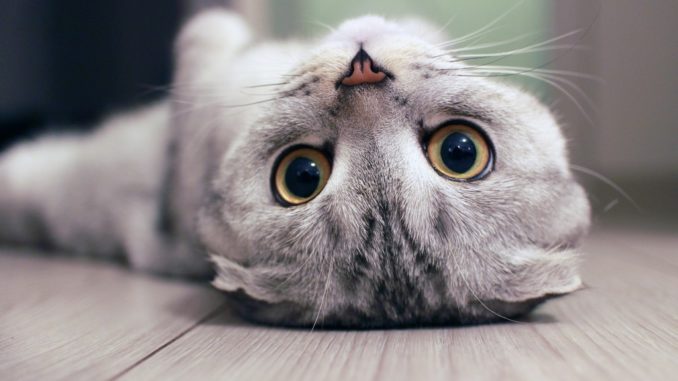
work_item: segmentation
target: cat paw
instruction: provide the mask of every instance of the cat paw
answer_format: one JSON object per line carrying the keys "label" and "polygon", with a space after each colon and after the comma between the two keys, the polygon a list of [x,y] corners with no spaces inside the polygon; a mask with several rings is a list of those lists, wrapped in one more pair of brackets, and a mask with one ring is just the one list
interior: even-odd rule
{"label": "cat paw", "polygon": [[246,23],[239,15],[221,8],[214,8],[203,11],[192,17],[182,29],[177,40],[179,50],[211,49],[215,49],[235,51],[243,47],[249,43],[251,39],[250,29]]}

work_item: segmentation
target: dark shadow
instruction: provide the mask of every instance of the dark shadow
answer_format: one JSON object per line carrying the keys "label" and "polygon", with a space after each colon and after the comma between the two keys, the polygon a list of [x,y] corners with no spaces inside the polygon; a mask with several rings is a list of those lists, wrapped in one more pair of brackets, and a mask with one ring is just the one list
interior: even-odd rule
{"label": "dark shadow", "polygon": [[129,106],[148,102],[163,96],[163,92],[149,90],[165,87],[171,81],[173,42],[181,21],[182,1],[148,0],[141,2],[133,0],[103,0],[94,2],[85,0],[31,2],[14,0],[0,0],[0,56],[2,60],[0,95],[0,151],[18,141],[51,132],[84,131],[90,129],[104,115]]}
{"label": "dark shadow", "polygon": [[523,317],[520,322],[524,323],[535,324],[546,324],[557,323],[558,319],[551,314],[538,312],[534,312]]}
{"label": "dark shadow", "polygon": [[[442,320],[431,319],[430,321],[419,324],[406,323],[402,324],[384,323],[348,326],[320,321],[313,327],[309,325],[283,324],[273,324],[257,319],[250,309],[253,302],[242,292],[222,293],[224,297],[223,302],[203,320],[202,324],[211,325],[220,325],[225,327],[246,327],[262,329],[283,330],[290,330],[302,332],[317,331],[324,332],[341,331],[386,331],[409,330],[454,329],[470,329],[489,325],[493,325],[548,324],[557,323],[558,319],[552,315],[547,313],[536,311],[527,314],[512,316],[510,320],[498,317],[493,320],[481,322],[464,322],[453,317]],[[544,302],[540,299],[539,303]],[[254,301],[255,304],[261,303]]]}

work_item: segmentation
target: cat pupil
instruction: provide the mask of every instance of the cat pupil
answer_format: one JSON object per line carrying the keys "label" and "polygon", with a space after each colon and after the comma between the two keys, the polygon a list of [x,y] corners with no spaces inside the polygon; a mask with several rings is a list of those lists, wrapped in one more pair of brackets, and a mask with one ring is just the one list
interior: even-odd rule
{"label": "cat pupil", "polygon": [[285,184],[291,193],[299,197],[309,197],[315,192],[320,182],[321,173],[317,163],[306,157],[297,157],[288,166],[285,176]]}
{"label": "cat pupil", "polygon": [[441,157],[445,165],[451,170],[457,173],[464,173],[473,167],[477,157],[476,147],[472,140],[464,134],[459,132],[454,132],[447,137],[443,142],[441,148]]}

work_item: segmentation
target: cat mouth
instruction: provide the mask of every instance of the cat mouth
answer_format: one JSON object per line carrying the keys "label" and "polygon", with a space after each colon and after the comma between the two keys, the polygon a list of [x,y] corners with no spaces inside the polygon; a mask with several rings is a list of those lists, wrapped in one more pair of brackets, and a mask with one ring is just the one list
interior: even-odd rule
{"label": "cat mouth", "polygon": [[375,63],[374,61],[362,47],[360,49],[351,61],[348,69],[337,82],[336,87],[338,88],[342,86],[350,87],[354,86],[380,83],[387,79],[394,79],[393,75]]}

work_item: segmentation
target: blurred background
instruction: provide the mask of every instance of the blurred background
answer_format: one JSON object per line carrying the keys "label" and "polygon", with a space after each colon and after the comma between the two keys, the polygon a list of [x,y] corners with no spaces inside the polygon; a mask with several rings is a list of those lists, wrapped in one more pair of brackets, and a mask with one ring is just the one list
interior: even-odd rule
{"label": "blurred background", "polygon": [[534,91],[562,120],[576,171],[589,192],[597,222],[676,231],[678,220],[678,2],[674,0],[639,1],[635,0],[533,0],[496,2],[467,0],[345,0],[340,2],[308,0],[0,0],[0,150],[18,141],[50,131],[86,130],[107,113],[165,96],[162,89],[170,83],[172,68],[172,41],[180,25],[195,12],[214,5],[230,6],[249,20],[261,38],[307,37],[322,34],[345,18],[369,13],[401,18],[416,16],[438,23],[451,38],[482,31],[461,44],[468,54],[501,54],[477,63],[521,67],[543,79],[522,75],[502,77]]}

